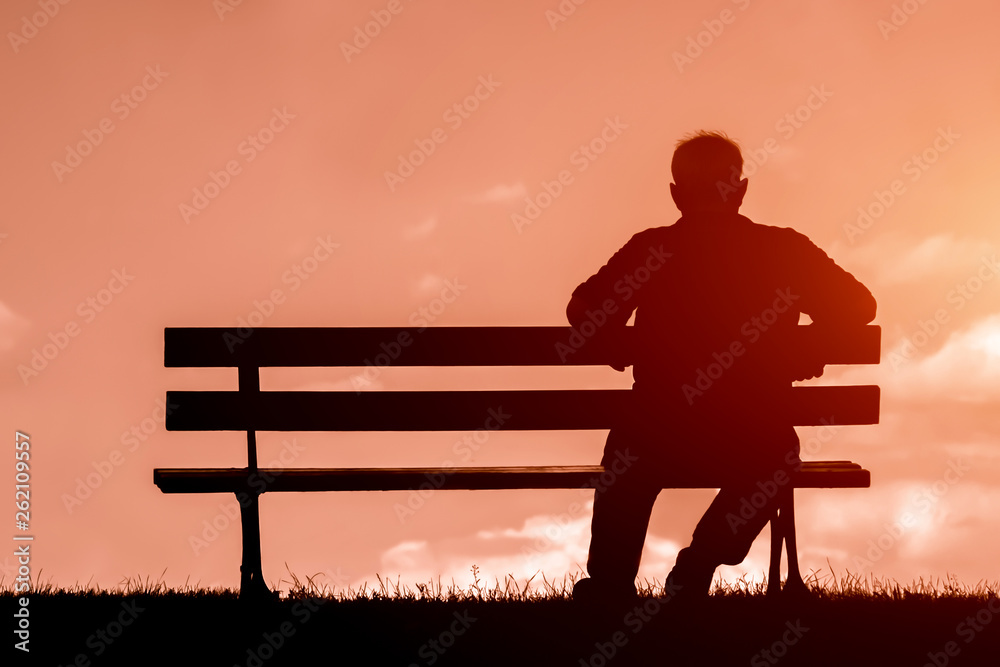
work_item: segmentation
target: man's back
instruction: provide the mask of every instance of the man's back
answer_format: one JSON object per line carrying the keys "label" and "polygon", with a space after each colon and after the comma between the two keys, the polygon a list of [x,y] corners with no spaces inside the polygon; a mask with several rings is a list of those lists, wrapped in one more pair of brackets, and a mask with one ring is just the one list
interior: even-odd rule
{"label": "man's back", "polygon": [[748,421],[765,430],[789,424],[779,408],[793,381],[813,374],[807,369],[791,367],[784,344],[803,311],[819,326],[859,326],[874,319],[875,302],[868,290],[801,234],[791,229],[759,225],[736,213],[686,215],[673,225],[649,229],[635,235],[602,269],[574,291],[575,296],[594,306],[612,298],[616,305],[607,327],[623,326],[634,308],[639,347],[632,360],[636,390],[655,397],[655,415],[671,415],[655,427],[667,436],[706,434],[710,424],[744,422],[741,433],[753,437]]}

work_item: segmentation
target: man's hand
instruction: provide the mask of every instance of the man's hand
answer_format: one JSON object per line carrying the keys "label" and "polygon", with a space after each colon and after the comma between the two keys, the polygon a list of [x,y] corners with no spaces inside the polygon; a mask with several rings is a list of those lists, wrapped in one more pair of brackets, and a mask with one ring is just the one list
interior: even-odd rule
{"label": "man's hand", "polygon": [[616,359],[608,364],[615,370],[620,372],[624,372],[625,368],[632,363],[627,361],[623,359]]}
{"label": "man's hand", "polygon": [[787,358],[785,363],[787,375],[792,381],[799,381],[811,379],[822,376],[825,368],[825,364],[818,355],[811,351],[803,350],[800,355],[795,355],[791,358]]}
{"label": "man's hand", "polygon": [[[566,313],[568,321],[573,328],[582,335],[582,325],[592,320],[588,317],[588,303],[579,297],[575,296],[571,298],[567,308]],[[626,358],[625,350],[618,346],[614,346],[609,350],[613,357],[609,364],[616,371],[623,372],[627,366],[631,366],[632,362]],[[608,337],[611,331],[598,331],[594,336],[595,338]]]}
{"label": "man's hand", "polygon": [[803,366],[792,371],[792,381],[800,381],[821,377],[824,371],[825,365],[820,363],[815,365]]}

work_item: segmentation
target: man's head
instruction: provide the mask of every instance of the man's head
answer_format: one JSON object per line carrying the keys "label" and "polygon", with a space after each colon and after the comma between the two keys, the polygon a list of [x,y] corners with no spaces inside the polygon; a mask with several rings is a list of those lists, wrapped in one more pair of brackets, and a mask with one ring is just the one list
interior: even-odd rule
{"label": "man's head", "polygon": [[739,146],[724,134],[717,132],[701,131],[678,141],[671,163],[671,171],[674,182],[670,184],[671,195],[682,214],[701,212],[738,212],[746,191],[748,180],[742,177],[743,160]]}

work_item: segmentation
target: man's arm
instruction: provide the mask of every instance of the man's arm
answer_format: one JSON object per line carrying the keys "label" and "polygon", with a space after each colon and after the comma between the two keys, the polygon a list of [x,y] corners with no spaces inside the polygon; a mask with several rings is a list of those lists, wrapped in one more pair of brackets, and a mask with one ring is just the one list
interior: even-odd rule
{"label": "man's arm", "polygon": [[[598,328],[595,336],[613,337],[623,331],[637,304],[637,290],[641,287],[634,278],[638,269],[643,266],[648,271],[653,271],[660,267],[665,257],[670,256],[659,248],[649,248],[651,229],[634,235],[622,248],[618,250],[600,270],[575,289],[566,310],[567,318],[571,326],[578,329],[588,321]],[[631,361],[623,358],[609,365],[622,372],[626,366],[631,365]]]}
{"label": "man's arm", "polygon": [[589,303],[582,298],[574,293],[567,306],[566,313],[567,319],[572,327],[579,328],[581,324],[587,320],[587,313],[590,308]]}
{"label": "man's arm", "polygon": [[799,247],[792,258],[793,270],[800,293],[800,297],[797,303],[799,310],[809,315],[815,324],[835,328],[850,328],[866,325],[875,318],[877,305],[872,293],[849,272],[845,270],[806,237],[796,232]]}
{"label": "man's arm", "polygon": [[[581,330],[581,326],[588,321],[592,321],[588,314],[592,311],[588,303],[582,298],[574,294],[571,298],[566,311],[567,318],[570,324],[574,329]],[[609,364],[612,368],[618,371],[623,372],[626,367],[632,364],[628,361],[623,357],[612,360]]]}
{"label": "man's arm", "polygon": [[[850,329],[866,325],[875,318],[877,304],[871,292],[849,272],[845,270],[806,237],[796,232],[799,248],[793,257],[793,266],[799,293],[798,308],[810,317],[814,326],[836,329]],[[824,365],[822,361],[810,362],[804,359],[802,366],[792,371],[792,380],[803,380],[822,375]]]}

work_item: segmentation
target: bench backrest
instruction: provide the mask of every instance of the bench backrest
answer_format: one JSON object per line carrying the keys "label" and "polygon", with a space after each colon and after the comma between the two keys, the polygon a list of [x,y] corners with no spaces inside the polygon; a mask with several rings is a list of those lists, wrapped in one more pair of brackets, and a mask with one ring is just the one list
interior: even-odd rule
{"label": "bench backrest", "polygon": [[[250,330],[223,328],[165,328],[165,367],[237,367],[239,374],[239,391],[168,391],[167,398],[172,407],[166,421],[167,430],[296,431],[391,431],[472,430],[480,427],[488,410],[500,406],[512,416],[499,426],[504,430],[609,429],[631,393],[626,389],[451,391],[260,391],[260,367],[520,366],[606,365],[611,357],[607,343],[594,338],[579,346],[579,336],[570,327],[505,327],[359,328],[261,328]],[[875,385],[794,387],[792,412],[795,425],[878,424],[879,388]],[[834,333],[809,325],[797,327],[788,344],[789,354],[808,354],[829,364],[878,364],[880,356],[880,328],[872,325]]]}

